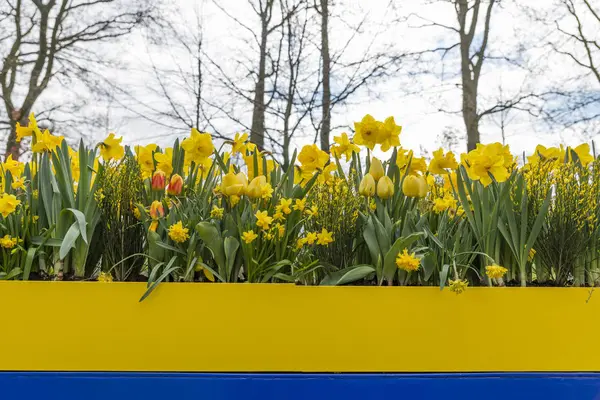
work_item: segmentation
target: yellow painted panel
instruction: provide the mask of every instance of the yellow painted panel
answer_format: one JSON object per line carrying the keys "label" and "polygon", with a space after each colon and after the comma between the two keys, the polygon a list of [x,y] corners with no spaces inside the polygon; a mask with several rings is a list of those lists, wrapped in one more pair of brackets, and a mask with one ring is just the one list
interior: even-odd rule
{"label": "yellow painted panel", "polygon": [[3,333],[3,344],[0,348],[0,370],[125,371],[203,371],[226,372],[277,371],[334,372],[553,371],[600,371],[600,291],[590,294],[588,289],[558,288],[470,288],[460,295],[436,288],[392,287],[305,287],[270,284],[162,284],[144,303],[137,302],[146,287],[144,283],[34,282],[0,282],[0,328]]}

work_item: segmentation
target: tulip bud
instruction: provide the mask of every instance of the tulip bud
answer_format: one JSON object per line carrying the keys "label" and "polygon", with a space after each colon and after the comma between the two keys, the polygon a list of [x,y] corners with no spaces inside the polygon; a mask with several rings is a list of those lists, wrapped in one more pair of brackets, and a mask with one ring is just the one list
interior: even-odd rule
{"label": "tulip bud", "polygon": [[153,191],[157,191],[159,192],[164,190],[166,185],[166,176],[164,172],[159,170],[152,175],[151,186]]}
{"label": "tulip bud", "polygon": [[262,194],[261,191],[262,187],[267,184],[266,179],[267,178],[263,175],[253,178],[248,187],[247,194],[250,198],[260,198]]}
{"label": "tulip bud", "polygon": [[390,198],[394,193],[394,185],[391,179],[387,176],[384,176],[378,181],[377,186],[377,193],[378,197],[384,200]]}
{"label": "tulip bud", "polygon": [[153,202],[150,207],[150,214],[151,218],[155,220],[165,216],[164,208],[162,202],[158,201],[153,201]]}
{"label": "tulip bud", "polygon": [[370,165],[369,172],[372,176],[376,182],[379,181],[380,178],[384,176],[385,172],[382,164],[380,160],[375,157],[372,157],[371,163]]}
{"label": "tulip bud", "polygon": [[363,178],[360,183],[359,188],[359,193],[360,195],[369,197],[374,195],[376,189],[376,185],[375,181],[373,177],[370,173],[367,173]]}
{"label": "tulip bud", "polygon": [[173,174],[171,178],[167,189],[167,194],[177,196],[181,194],[183,187],[184,181],[183,183],[183,178],[178,174]]}
{"label": "tulip bud", "polygon": [[405,196],[410,197],[425,197],[428,190],[428,186],[425,180],[422,176],[410,175],[405,177],[402,187],[402,190]]}

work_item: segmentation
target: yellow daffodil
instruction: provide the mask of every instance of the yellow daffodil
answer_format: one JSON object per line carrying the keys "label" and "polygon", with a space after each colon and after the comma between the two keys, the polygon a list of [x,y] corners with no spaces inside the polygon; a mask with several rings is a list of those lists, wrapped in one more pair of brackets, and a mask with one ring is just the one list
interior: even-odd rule
{"label": "yellow daffodil", "polygon": [[25,187],[25,178],[23,177],[19,177],[21,178],[15,178],[12,183],[11,185],[12,189],[16,190],[19,189],[24,189]]}
{"label": "yellow daffodil", "polygon": [[317,244],[325,246],[333,242],[334,241],[332,232],[328,232],[327,229],[323,228],[321,232],[317,234]]}
{"label": "yellow daffodil", "polygon": [[98,282],[107,283],[113,282],[113,278],[111,274],[107,272],[102,272],[98,275],[97,280]]}
{"label": "yellow daffodil", "polygon": [[124,155],[124,148],[121,144],[123,138],[121,137],[117,139],[114,134],[115,133],[110,133],[108,137],[101,142],[99,146],[100,148],[100,154],[104,161],[117,160],[121,159]]}
{"label": "yellow daffodil", "polygon": [[215,205],[214,205],[211,211],[210,216],[213,218],[220,219],[222,218],[224,213],[224,209],[222,208],[220,208]]}
{"label": "yellow daffodil", "polygon": [[16,141],[19,142],[25,137],[36,135],[36,136],[41,135],[41,131],[39,129],[33,112],[29,114],[28,126],[21,126],[19,122],[17,122],[16,127]]}
{"label": "yellow daffodil", "polygon": [[304,211],[306,204],[306,198],[302,199],[297,199],[296,198],[295,203],[293,207],[292,206],[293,210],[301,211]]}
{"label": "yellow daffodil", "polygon": [[391,116],[386,119],[380,127],[379,140],[378,142],[381,146],[381,150],[386,153],[391,147],[395,147],[400,146],[399,136],[401,133],[402,127],[397,125],[395,122],[394,117]]}
{"label": "yellow daffodil", "polygon": [[501,266],[495,264],[490,266],[486,266],[485,271],[486,269],[486,275],[490,278],[502,278],[508,271],[507,269]]}
{"label": "yellow daffodil", "polygon": [[398,268],[408,272],[410,272],[418,270],[420,265],[420,261],[416,256],[415,258],[415,253],[409,254],[406,248],[402,251],[404,252],[399,252],[396,259],[396,264]]}
{"label": "yellow daffodil", "polygon": [[285,225],[279,224],[281,223],[276,223],[274,227],[274,229],[278,232],[278,236],[281,240],[285,234]]}
{"label": "yellow daffodil", "polygon": [[21,202],[15,196],[11,194],[3,193],[0,197],[0,214],[5,218],[15,211],[17,207]]}
{"label": "yellow daffodil", "polygon": [[212,141],[212,136],[208,133],[201,133],[193,127],[189,138],[184,139],[181,145],[185,152],[185,164],[189,165],[193,162],[197,165],[203,162],[204,160],[212,155],[214,151],[214,145]]}
{"label": "yellow daffodil", "polygon": [[315,173],[315,171],[309,171],[304,169],[303,170],[301,166],[296,165],[294,168],[294,184],[298,185],[298,184],[303,187],[308,183]]}
{"label": "yellow daffodil", "polygon": [[265,185],[261,186],[260,191],[261,189],[260,196],[261,198],[265,200],[269,199],[271,198],[274,191],[274,190],[270,184],[271,183],[266,183]]}
{"label": "yellow daffodil", "polygon": [[296,243],[296,249],[298,250],[302,248],[307,242],[306,243],[306,238],[299,238]]}
{"label": "yellow daffodil", "polygon": [[150,178],[155,168],[154,160],[153,156],[153,152],[156,151],[157,145],[155,144],[151,144],[144,146],[136,146],[135,149],[136,154],[138,163],[142,172],[142,179]]}
{"label": "yellow daffodil", "polygon": [[32,150],[34,153],[51,152],[55,150],[62,142],[64,138],[63,136],[54,136],[46,129],[42,134],[36,133],[36,143],[32,146]]}
{"label": "yellow daffodil", "polygon": [[17,160],[13,160],[13,157],[11,153],[2,164],[2,167],[4,171],[5,172],[9,170],[13,178],[15,178],[20,177],[23,173],[25,168],[25,164]]}
{"label": "yellow daffodil", "polygon": [[173,149],[170,147],[165,149],[163,153],[158,152],[154,153],[154,158],[157,163],[156,169],[164,172],[169,177],[173,172],[172,160],[173,158]]}
{"label": "yellow daffodil", "polygon": [[310,217],[316,217],[318,214],[318,206],[317,208],[316,204],[305,210],[305,214]]}
{"label": "yellow daffodil", "polygon": [[264,230],[265,230],[269,229],[270,225],[273,221],[273,218],[269,216],[267,211],[257,211],[255,214],[256,220],[257,218],[256,225]]}
{"label": "yellow daffodil", "polygon": [[3,248],[7,249],[11,249],[17,245],[18,239],[10,236],[8,234],[1,238],[0,239],[0,246]]}
{"label": "yellow daffodil", "polygon": [[334,179],[334,172],[337,171],[337,164],[333,163],[329,163],[322,171],[319,175],[318,178],[318,182],[321,183],[329,183],[333,181]]}
{"label": "yellow daffodil", "polygon": [[286,215],[291,213],[292,212],[291,208],[292,204],[292,199],[289,199],[281,198],[279,204],[281,207],[281,211]]}
{"label": "yellow daffodil", "polygon": [[347,133],[343,132],[340,136],[334,136],[333,140],[335,144],[331,146],[331,152],[336,158],[340,159],[343,155],[348,162],[352,158],[352,153],[359,153],[360,148],[349,139]]}
{"label": "yellow daffodil", "polygon": [[355,134],[353,140],[355,144],[367,147],[372,150],[373,150],[376,144],[380,142],[380,132],[382,123],[374,119],[371,115],[367,114],[363,118],[360,122],[354,122]]}
{"label": "yellow daffodil", "polygon": [[246,133],[240,134],[242,133],[236,133],[234,138],[231,144],[232,146],[231,153],[233,154],[240,153],[244,153],[246,149],[246,143],[248,139],[248,134]]}
{"label": "yellow daffodil", "polygon": [[184,243],[189,237],[189,233],[188,235],[189,230],[188,228],[184,228],[181,220],[168,228],[168,234],[169,238],[175,242],[180,243]]}
{"label": "yellow daffodil", "polygon": [[467,289],[468,283],[466,280],[457,279],[455,280],[449,280],[449,287],[450,291],[451,291],[457,294],[457,295],[462,293]]}
{"label": "yellow daffodil", "polygon": [[311,245],[315,243],[318,239],[318,233],[316,232],[308,232],[306,235],[305,240],[307,244]]}
{"label": "yellow daffodil", "polygon": [[[507,159],[504,146],[499,143],[494,143],[487,145],[477,144],[477,147],[466,155],[462,154],[462,162],[466,169],[470,178],[474,180],[479,180],[484,186],[488,186],[492,181],[492,177],[498,182],[504,182],[509,178],[510,172],[507,166]],[[513,157],[511,155],[509,159]]]}
{"label": "yellow daffodil", "polygon": [[[569,149],[576,153],[577,157],[583,166],[586,166],[595,159],[590,152],[590,148],[589,144],[585,143],[573,148],[566,148]],[[570,150],[567,154],[568,161],[572,161],[572,156]]]}
{"label": "yellow daffodil", "polygon": [[438,198],[434,199],[433,208],[433,209],[436,213],[440,213],[445,211],[449,209],[456,209],[457,205],[457,201],[452,197],[448,195],[447,196],[440,198]]}
{"label": "yellow daffodil", "polygon": [[325,152],[320,149],[315,143],[311,145],[305,145],[302,149],[298,155],[298,160],[301,164],[303,170],[309,171],[322,170],[329,159],[329,155]]}
{"label": "yellow daffodil", "polygon": [[430,173],[435,174],[445,174],[449,172],[448,170],[454,170],[459,166],[455,158],[455,155],[450,151],[444,154],[444,150],[441,148],[433,152],[433,158],[430,163],[428,168]]}

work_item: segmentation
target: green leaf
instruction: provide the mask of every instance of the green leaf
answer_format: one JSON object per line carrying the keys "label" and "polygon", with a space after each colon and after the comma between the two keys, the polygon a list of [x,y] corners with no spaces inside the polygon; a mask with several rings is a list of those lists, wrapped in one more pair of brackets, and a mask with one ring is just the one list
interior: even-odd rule
{"label": "green leaf", "polygon": [[375,273],[375,268],[371,265],[359,265],[357,266],[352,266],[335,272],[326,276],[320,283],[321,286],[329,285],[330,286],[336,286],[354,282],[363,279],[370,274]]}
{"label": "green leaf", "polygon": [[38,247],[30,247],[27,252],[27,253],[24,266],[23,275],[22,279],[28,281],[32,266]]}
{"label": "green leaf", "polygon": [[70,250],[75,247],[75,241],[79,238],[81,233],[78,222],[76,220],[70,227],[62,241],[59,252],[59,257],[62,261],[66,257]]}
{"label": "green leaf", "polygon": [[164,248],[160,247],[157,243],[161,241],[160,235],[153,231],[149,231],[147,236],[148,240],[148,254],[150,258],[149,261],[150,266],[156,266],[157,262],[153,260],[157,260],[164,261],[164,252],[165,254]]}
{"label": "green leaf", "polygon": [[228,280],[231,278],[231,272],[233,269],[233,265],[236,259],[237,251],[239,247],[239,241],[235,237],[229,236],[224,239],[224,249],[226,260],[226,276]]}
{"label": "green leaf", "polygon": [[88,244],[86,231],[86,226],[87,224],[85,215],[80,211],[76,209],[72,208],[68,208],[62,212],[69,211],[75,216],[76,220],[79,225],[79,229],[81,233],[81,236],[83,240],[86,244]]}
{"label": "green leaf", "polygon": [[35,236],[31,238],[31,243],[37,246],[42,246],[59,247],[61,246],[63,241],[61,239],[53,238],[46,238],[39,236]]}
{"label": "green leaf", "polygon": [[434,254],[432,253],[428,253],[421,259],[421,263],[423,270],[423,280],[428,281],[432,275],[434,270],[435,270],[435,265]]}
{"label": "green leaf", "polygon": [[449,268],[449,264],[444,264],[441,271],[440,276],[440,290],[444,290],[443,289],[445,286],[448,278]]}
{"label": "green leaf", "polygon": [[[141,302],[148,297],[161,282],[170,274],[179,268],[180,267],[175,267],[171,266],[171,267],[166,269],[160,276],[158,279],[151,284],[143,295],[140,299],[139,302]],[[176,258],[177,257],[173,257],[170,261],[168,265],[172,265],[172,264]]]}
{"label": "green leaf", "polygon": [[213,269],[206,264],[202,262],[198,262],[198,264],[209,271],[221,282],[225,282],[225,280]]}
{"label": "green leaf", "polygon": [[371,217],[369,217],[366,222],[365,227],[363,231],[363,235],[371,256],[372,264],[375,265],[377,273],[378,281],[382,280],[382,266],[379,260],[381,259],[380,249],[378,244],[374,226]]}
{"label": "green leaf", "polygon": [[405,237],[401,237],[397,239],[386,254],[384,259],[383,274],[383,278],[390,282],[392,281],[394,276],[397,269],[395,262],[398,253],[404,249],[408,249],[412,244],[424,236],[424,232],[415,232]]}
{"label": "green leaf", "polygon": [[16,277],[22,273],[22,271],[20,268],[16,267],[17,268],[13,268],[8,274],[1,277],[0,280],[9,280]]}
{"label": "green leaf", "polygon": [[184,256],[186,256],[186,253],[180,249],[178,248],[163,242],[159,239],[154,243],[158,246],[164,249],[169,250],[175,252]]}
{"label": "green leaf", "polygon": [[210,222],[202,221],[197,224],[195,228],[200,238],[205,244],[211,253],[219,270],[219,274],[222,276],[226,276],[226,265],[223,241],[220,233],[216,226]]}
{"label": "green leaf", "polygon": [[526,260],[530,251],[533,247],[538,236],[542,228],[544,221],[546,215],[550,204],[551,198],[551,191],[549,190],[540,210],[532,227],[526,244],[525,253]]}

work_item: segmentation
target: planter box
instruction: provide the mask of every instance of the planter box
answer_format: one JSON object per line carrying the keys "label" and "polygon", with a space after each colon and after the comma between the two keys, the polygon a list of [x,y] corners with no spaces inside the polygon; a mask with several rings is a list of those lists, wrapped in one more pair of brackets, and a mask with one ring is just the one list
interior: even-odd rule
{"label": "planter box", "polygon": [[[138,301],[147,286],[142,283],[39,282],[0,282],[0,301],[4,306],[0,324],[7,334],[0,355],[0,371],[14,371],[0,374],[0,386],[6,388],[60,388],[62,399],[69,399],[67,381],[77,385],[108,380],[105,394],[114,400],[125,398],[109,394],[128,381],[116,372],[140,379],[166,380],[180,385],[190,379],[205,389],[200,393],[211,393],[207,381],[236,381],[248,390],[252,380],[264,386],[266,380],[280,389],[285,382],[303,381],[310,386],[320,382],[334,391],[336,383],[358,396],[362,388],[378,399],[373,387],[403,390],[425,380],[466,382],[467,377],[481,385],[485,379],[497,382],[497,375],[450,375],[446,373],[533,372],[600,372],[600,293],[584,288],[471,288],[459,295],[433,287],[306,287],[272,284],[161,284],[143,303]],[[571,378],[575,387],[600,394],[600,379],[594,374],[525,376],[512,374],[505,376],[520,384],[546,379],[564,389]],[[363,373],[367,375],[272,375],[234,375],[240,373],[284,372],[289,373]],[[297,398],[302,391],[291,384],[289,397],[279,391],[250,398]],[[158,395],[160,386],[145,385],[149,394]],[[114,374],[70,373],[78,371],[106,371]],[[433,373],[446,375],[402,375],[397,373]],[[161,374],[126,374],[135,371]],[[37,374],[32,371],[64,371]],[[516,388],[508,383],[498,388]],[[237,387],[230,382],[228,391]],[[457,383],[446,390],[461,386]],[[171,372],[192,374],[164,374]]]}

